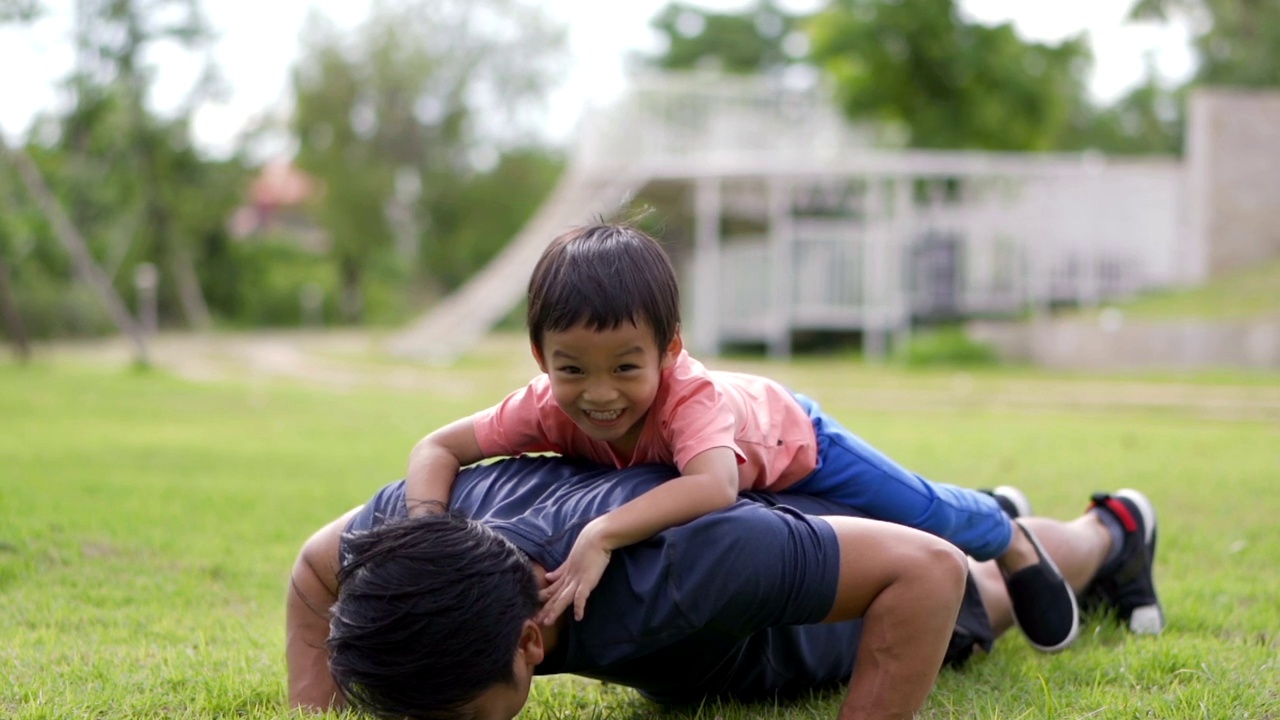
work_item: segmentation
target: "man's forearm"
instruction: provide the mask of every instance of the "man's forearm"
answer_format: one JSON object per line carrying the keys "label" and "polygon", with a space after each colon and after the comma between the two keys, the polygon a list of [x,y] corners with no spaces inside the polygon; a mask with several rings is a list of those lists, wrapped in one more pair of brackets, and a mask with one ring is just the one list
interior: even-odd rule
{"label": "man's forearm", "polygon": [[292,578],[286,608],[286,656],[288,671],[288,690],[290,707],[322,712],[342,705],[341,693],[328,668],[328,654],[325,647],[329,626],[327,620],[317,614],[318,608],[311,607],[316,599],[304,597],[299,591],[295,582]]}
{"label": "man's forearm", "polygon": [[330,611],[336,600],[339,539],[352,510],[317,532],[304,544],[291,572],[286,599],[286,658],[288,674],[289,707],[318,711],[341,708],[345,703],[329,669],[326,642],[328,637]]}

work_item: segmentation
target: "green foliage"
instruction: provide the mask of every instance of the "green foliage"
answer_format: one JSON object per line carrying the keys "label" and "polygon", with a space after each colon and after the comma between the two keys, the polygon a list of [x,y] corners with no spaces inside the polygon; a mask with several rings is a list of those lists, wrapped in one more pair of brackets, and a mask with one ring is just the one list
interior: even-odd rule
{"label": "green foliage", "polygon": [[[328,257],[300,247],[288,239],[266,236],[244,241],[226,241],[211,252],[202,267],[202,283],[207,287],[210,306],[226,324],[237,327],[290,327],[316,322],[329,325],[341,323],[341,288]],[[366,280],[365,319],[368,323],[387,324],[403,321],[408,315],[404,293],[406,279],[402,266],[387,253],[370,263]],[[313,294],[319,297],[319,313],[312,318],[304,310],[304,297]]]}
{"label": "green foliage", "polygon": [[431,268],[432,275],[446,289],[456,288],[497,254],[534,213],[550,192],[563,167],[563,162],[559,156],[541,148],[518,148],[503,154],[496,167],[486,172],[478,173],[447,189],[456,195],[441,196],[433,214],[433,232],[427,235],[421,259],[425,267]]}
{"label": "green foliage", "polygon": [[1176,155],[1182,153],[1187,87],[1168,87],[1160,82],[1153,67],[1149,67],[1145,81],[1113,104],[1081,118],[1078,127],[1069,132],[1062,142],[1063,149],[1072,150],[1093,149],[1112,154],[1153,154]]}
{"label": "green foliage", "polygon": [[298,165],[322,182],[325,194],[315,202],[315,217],[327,232],[344,295],[344,317],[350,321],[360,318],[367,265],[396,245],[437,247],[422,257],[442,262],[424,268],[434,282],[450,286],[471,269],[474,258],[492,254],[490,242],[509,240],[517,225],[477,248],[437,250],[446,243],[473,241],[472,229],[490,230],[502,224],[467,218],[468,214],[492,215],[500,205],[462,205],[478,192],[486,204],[496,199],[491,191],[471,184],[483,170],[475,161],[476,150],[500,148],[514,139],[500,129],[519,128],[519,115],[547,89],[563,44],[563,35],[539,8],[514,0],[456,3],[445,0],[416,0],[402,3],[375,3],[370,18],[353,32],[341,31],[318,16],[312,16],[303,32],[303,54],[294,74],[295,109],[292,126],[299,142]]}
{"label": "green foliage", "polygon": [[[64,278],[50,274],[33,262],[18,267],[13,278],[15,302],[27,335],[34,339],[100,336],[109,334],[115,330],[110,318],[88,286],[81,284],[68,284]],[[0,337],[8,334],[0,324]]]}
{"label": "green foliage", "polygon": [[0,23],[16,22],[21,23],[26,23],[36,20],[45,14],[48,10],[37,0],[0,0]]}
{"label": "green foliage", "polygon": [[996,351],[988,345],[974,340],[968,337],[962,326],[946,326],[915,331],[911,336],[903,352],[903,358],[908,367],[969,367],[996,366],[1000,362]]}
{"label": "green foliage", "polygon": [[1267,0],[1140,0],[1132,9],[1132,18],[1148,20],[1168,20],[1181,15],[1199,32],[1194,42],[1199,62],[1195,79],[1197,83],[1241,87],[1280,87],[1280,4]]}
{"label": "green foliage", "polygon": [[761,0],[753,6],[739,12],[719,12],[677,1],[665,6],[650,22],[651,27],[659,32],[666,42],[665,51],[648,59],[652,65],[667,70],[687,70],[712,67],[731,73],[748,73],[766,72],[798,60],[787,49],[787,39],[796,29],[799,21],[797,16],[787,12],[770,0]]}
{"label": "green foliage", "polygon": [[930,148],[976,148],[994,150],[1053,150],[1083,105],[1084,78],[1092,57],[1083,37],[1052,45],[1023,42],[1009,24],[992,27],[964,22],[952,0],[836,0],[809,22],[813,44],[812,59],[832,76],[847,114],[900,124],[907,129],[911,146]]}

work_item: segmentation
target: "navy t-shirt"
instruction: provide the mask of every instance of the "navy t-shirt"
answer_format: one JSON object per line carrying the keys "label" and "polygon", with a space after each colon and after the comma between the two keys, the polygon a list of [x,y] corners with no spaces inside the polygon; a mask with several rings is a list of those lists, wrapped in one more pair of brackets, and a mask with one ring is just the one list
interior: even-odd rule
{"label": "navy t-shirt", "polygon": [[[705,697],[755,698],[803,691],[848,680],[853,667],[861,621],[817,625],[832,609],[839,572],[839,545],[832,527],[815,514],[851,514],[852,510],[817,498],[795,495],[745,495],[731,506],[617,551],[587,603],[583,621],[569,620],[556,647],[537,668],[538,674],[573,673],[629,686],[660,702],[694,702]],[[559,458],[525,457],[462,470],[453,488],[451,509],[484,522],[546,568],[553,569],[563,562],[585,523],[677,474],[673,469],[655,465],[617,470]],[[406,515],[402,481],[384,487],[349,523],[347,531],[359,531]]]}

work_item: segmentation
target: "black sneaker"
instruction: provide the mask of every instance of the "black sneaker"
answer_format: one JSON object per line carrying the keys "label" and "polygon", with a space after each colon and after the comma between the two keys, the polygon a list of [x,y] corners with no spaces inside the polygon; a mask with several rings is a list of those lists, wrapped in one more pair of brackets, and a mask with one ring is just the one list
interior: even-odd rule
{"label": "black sneaker", "polygon": [[1125,532],[1123,547],[1116,558],[1102,567],[1084,594],[1083,601],[1088,609],[1103,606],[1113,608],[1120,620],[1125,622],[1132,632],[1139,634],[1160,634],[1165,624],[1164,614],[1154,587],[1153,569],[1157,537],[1157,522],[1154,506],[1143,493],[1132,489],[1123,489],[1113,494],[1099,493],[1093,494],[1091,508],[1107,512],[1117,519]]}
{"label": "black sneaker", "polygon": [[1029,500],[1021,490],[1012,486],[1002,485],[992,489],[982,489],[978,491],[993,497],[1006,515],[1012,519],[1031,516],[1033,514],[1031,505]]}
{"label": "black sneaker", "polygon": [[1079,613],[1075,594],[1033,533],[1016,519],[1012,523],[1030,540],[1039,558],[1038,563],[1004,576],[1015,622],[1035,649],[1048,653],[1057,652],[1070,646],[1077,639],[1079,627]]}

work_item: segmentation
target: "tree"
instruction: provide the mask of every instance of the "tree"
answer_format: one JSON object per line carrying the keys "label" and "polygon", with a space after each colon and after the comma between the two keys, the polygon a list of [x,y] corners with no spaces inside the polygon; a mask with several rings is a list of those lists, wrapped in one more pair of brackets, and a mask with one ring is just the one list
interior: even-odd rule
{"label": "tree", "polygon": [[1272,0],[1140,0],[1131,12],[1132,19],[1167,21],[1177,17],[1189,22],[1198,33],[1194,43],[1200,63],[1194,80],[1199,83],[1246,87],[1280,87],[1280,5]]}
{"label": "tree", "polygon": [[1091,52],[1082,36],[1053,45],[1023,41],[1007,23],[993,27],[962,21],[953,0],[835,0],[808,23],[812,44],[812,60],[831,75],[844,108],[849,115],[899,123],[907,129],[911,146],[933,148],[975,148],[997,150],[1053,150],[1081,112],[1086,111],[1085,76],[1091,61]]}
{"label": "tree", "polygon": [[[349,321],[360,318],[362,287],[369,265],[392,248],[397,230],[422,237],[425,259],[442,257],[442,250],[431,246],[448,238],[445,221],[462,187],[479,169],[484,154],[501,157],[495,148],[520,140],[528,125],[528,111],[545,90],[563,47],[563,31],[552,26],[540,9],[516,0],[384,0],[374,3],[369,19],[348,40],[323,18],[312,15],[304,29],[302,55],[294,74],[295,112],[292,123],[299,145],[297,163],[326,188],[316,207],[317,218],[327,232],[342,285],[344,314]],[[441,267],[425,269],[438,282],[443,280]]]}
{"label": "tree", "polygon": [[123,222],[134,230],[125,241],[133,245],[124,252],[136,262],[152,261],[163,270],[162,286],[176,291],[176,302],[189,326],[208,327],[211,318],[198,281],[193,251],[182,232],[176,196],[185,186],[168,175],[177,165],[190,162],[187,119],[196,103],[213,90],[215,77],[210,65],[189,92],[189,99],[173,120],[158,119],[146,107],[153,74],[143,61],[150,47],[169,42],[194,52],[204,51],[212,38],[197,0],[76,0],[76,66],[68,83],[75,97],[75,106],[64,122],[63,132],[65,147],[76,156],[76,168],[86,175],[74,179],[91,184],[109,176],[118,194],[114,199],[115,222]]}
{"label": "tree", "polygon": [[1152,154],[1175,155],[1181,152],[1185,121],[1186,86],[1169,86],[1161,81],[1153,63],[1149,63],[1144,81],[1111,105],[1083,114],[1076,129],[1068,133],[1062,140],[1062,149],[1073,150],[1093,149],[1112,154]]}
{"label": "tree", "polygon": [[801,60],[807,48],[803,36],[798,33],[799,17],[780,8],[771,0],[761,0],[758,4],[738,12],[718,12],[676,1],[666,6],[651,20],[650,25],[665,37],[666,46],[664,51],[647,59],[649,64],[667,70],[687,70],[711,66],[729,73],[743,74],[767,72]]}

